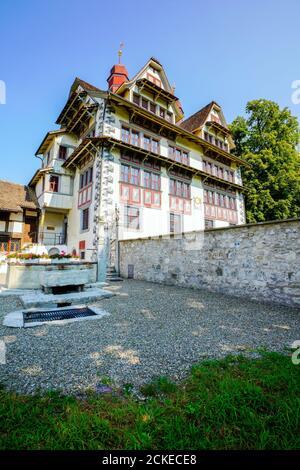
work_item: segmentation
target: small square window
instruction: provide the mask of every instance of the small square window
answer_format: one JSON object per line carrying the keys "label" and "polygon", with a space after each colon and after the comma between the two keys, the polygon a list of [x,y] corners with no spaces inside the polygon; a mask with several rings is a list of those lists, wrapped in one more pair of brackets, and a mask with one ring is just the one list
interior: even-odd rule
{"label": "small square window", "polygon": [[67,147],[66,147],[62,145],[60,145],[59,148],[58,158],[62,160],[66,160],[67,156]]}
{"label": "small square window", "polygon": [[214,227],[214,221],[209,219],[205,219],[205,229],[209,229]]}
{"label": "small square window", "polygon": [[139,230],[140,228],[140,210],[138,207],[130,206],[126,206],[125,209],[125,220],[124,222],[127,229]]}
{"label": "small square window", "polygon": [[180,214],[170,213],[170,233],[181,233],[182,231],[182,217]]}
{"label": "small square window", "polygon": [[52,192],[58,192],[59,181],[59,177],[57,176],[51,175],[49,181],[49,191]]}

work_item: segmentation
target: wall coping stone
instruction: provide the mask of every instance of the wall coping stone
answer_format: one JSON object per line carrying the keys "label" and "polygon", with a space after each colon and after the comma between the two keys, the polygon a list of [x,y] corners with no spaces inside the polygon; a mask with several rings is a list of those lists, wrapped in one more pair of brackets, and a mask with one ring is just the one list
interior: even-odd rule
{"label": "wall coping stone", "polygon": [[228,226],[224,227],[218,227],[206,229],[205,230],[189,231],[181,233],[173,234],[175,233],[169,233],[162,235],[143,237],[126,239],[124,240],[120,240],[120,243],[124,243],[129,242],[144,240],[173,239],[171,238],[179,239],[178,236],[182,236],[184,239],[185,235],[205,232],[215,232],[232,230],[244,228],[261,227],[259,226],[272,225],[286,223],[291,223],[300,222],[300,218],[291,218],[289,219],[280,219],[269,221],[265,221],[261,222],[244,224]]}

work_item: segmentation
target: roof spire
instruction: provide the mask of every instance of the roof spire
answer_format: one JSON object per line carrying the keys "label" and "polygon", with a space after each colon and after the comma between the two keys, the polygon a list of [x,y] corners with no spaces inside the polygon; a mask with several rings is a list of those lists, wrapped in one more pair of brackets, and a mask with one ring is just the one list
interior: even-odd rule
{"label": "roof spire", "polygon": [[120,46],[118,52],[118,64],[121,64],[121,58],[123,53],[124,43],[122,42],[121,41]]}
{"label": "roof spire", "polygon": [[121,64],[121,59],[123,51],[124,44],[120,42],[120,47],[118,51],[119,61],[118,59],[118,64],[115,64],[112,68],[110,72],[110,75],[107,80],[109,86],[109,90],[115,93],[118,88],[125,82],[128,81],[128,72],[125,66],[126,65]]}

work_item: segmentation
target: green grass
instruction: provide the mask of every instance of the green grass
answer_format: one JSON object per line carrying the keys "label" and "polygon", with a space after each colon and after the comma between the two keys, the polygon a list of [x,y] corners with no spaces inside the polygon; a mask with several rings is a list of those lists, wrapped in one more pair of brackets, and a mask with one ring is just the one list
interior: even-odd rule
{"label": "green grass", "polygon": [[263,353],[260,359],[247,359],[243,357],[228,357],[223,360],[205,362],[193,367],[188,379],[177,386],[164,377],[142,388],[142,392],[149,397],[144,402],[135,400],[131,393],[131,387],[128,383],[122,396],[88,394],[87,399],[81,400],[72,397],[65,397],[53,392],[43,396],[23,396],[1,390],[0,405],[1,426],[0,431],[0,449],[175,449],[179,450],[214,449],[300,449],[300,366],[293,365],[289,356],[272,353]]}

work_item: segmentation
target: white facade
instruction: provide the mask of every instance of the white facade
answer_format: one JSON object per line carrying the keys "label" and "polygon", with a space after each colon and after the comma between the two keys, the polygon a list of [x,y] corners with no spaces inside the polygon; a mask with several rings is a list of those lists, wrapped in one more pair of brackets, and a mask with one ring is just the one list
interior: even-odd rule
{"label": "white facade", "polygon": [[62,128],[47,135],[37,152],[43,156],[42,168],[32,179],[31,184],[35,189],[41,211],[39,231],[39,241],[47,247],[62,246],[86,259],[97,259],[104,267],[111,262],[109,258],[110,248],[118,240],[200,230],[212,226],[217,227],[245,222],[245,217],[239,161],[229,153],[232,145],[223,114],[217,104],[212,104],[204,124],[194,131],[187,131],[180,124],[183,117],[179,103],[175,97],[161,65],[155,59],[151,59],[131,81],[125,81],[115,93],[103,92],[79,80],[74,82],[67,102],[57,122]]}

